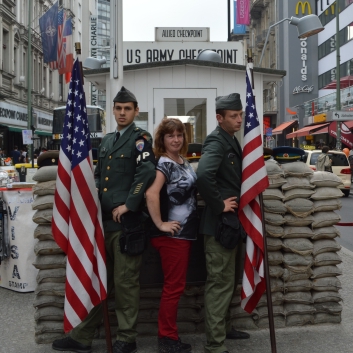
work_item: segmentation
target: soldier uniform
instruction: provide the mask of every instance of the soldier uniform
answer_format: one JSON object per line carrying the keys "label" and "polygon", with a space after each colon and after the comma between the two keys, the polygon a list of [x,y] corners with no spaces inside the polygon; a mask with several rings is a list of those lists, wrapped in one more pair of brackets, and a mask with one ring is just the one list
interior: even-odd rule
{"label": "soldier uniform", "polygon": [[[197,184],[199,192],[206,204],[200,221],[200,233],[204,235],[204,244],[206,261],[207,277],[205,288],[205,328],[207,341],[204,352],[211,353],[227,352],[224,342],[226,338],[248,338],[249,334],[231,329],[229,311],[229,306],[240,275],[241,265],[242,242],[240,241],[235,249],[226,249],[214,238],[220,221],[220,216],[225,208],[224,200],[236,196],[239,203],[240,195],[242,167],[242,150],[238,140],[219,126],[206,138],[197,170]],[[238,93],[225,97],[218,97],[216,101],[216,109],[241,111],[242,107]]]}
{"label": "soldier uniform", "polygon": [[[121,235],[121,224],[113,220],[112,210],[125,204],[129,210],[134,212],[140,210],[143,205],[145,190],[151,185],[155,178],[155,160],[152,148],[152,139],[149,133],[137,127],[134,122],[120,131],[121,136],[117,139],[116,132],[107,134],[103,139],[98,151],[98,160],[95,172],[95,178],[101,204],[107,259],[107,273],[108,293],[115,288],[115,310],[118,322],[117,339],[113,347],[113,352],[136,352],[136,327],[140,292],[139,277],[142,260],[142,255],[130,256],[120,251],[119,239]],[[101,323],[103,315],[102,304],[92,309],[87,318],[70,332],[70,337],[75,341],[89,348],[88,353],[97,326]],[[119,103],[136,102],[135,96],[123,87],[114,100]],[[141,222],[138,218],[135,222]]]}

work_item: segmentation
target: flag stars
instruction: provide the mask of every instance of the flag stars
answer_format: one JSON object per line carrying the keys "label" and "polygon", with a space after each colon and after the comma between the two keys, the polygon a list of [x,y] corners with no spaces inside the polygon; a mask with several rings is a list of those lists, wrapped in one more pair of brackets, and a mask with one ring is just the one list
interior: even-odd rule
{"label": "flag stars", "polygon": [[85,142],[82,140],[79,142],[80,146],[83,146]]}
{"label": "flag stars", "polygon": [[251,125],[251,124],[249,121],[246,125],[248,129]]}
{"label": "flag stars", "polygon": [[75,91],[75,96],[79,95],[78,94],[78,91],[76,89]]}
{"label": "flag stars", "polygon": [[81,119],[81,115],[77,115],[77,118],[76,116],[77,121],[80,121]]}

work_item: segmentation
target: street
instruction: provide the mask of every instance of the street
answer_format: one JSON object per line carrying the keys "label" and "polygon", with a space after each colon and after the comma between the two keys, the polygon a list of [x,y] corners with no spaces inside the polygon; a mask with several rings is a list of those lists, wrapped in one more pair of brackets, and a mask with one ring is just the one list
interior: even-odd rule
{"label": "street", "polygon": [[[341,197],[342,207],[340,210],[334,211],[341,215],[341,219],[340,223],[353,223],[352,211],[353,201],[353,196],[352,194],[348,197]],[[337,242],[342,246],[353,252],[353,226],[337,226],[342,236],[336,238]]]}

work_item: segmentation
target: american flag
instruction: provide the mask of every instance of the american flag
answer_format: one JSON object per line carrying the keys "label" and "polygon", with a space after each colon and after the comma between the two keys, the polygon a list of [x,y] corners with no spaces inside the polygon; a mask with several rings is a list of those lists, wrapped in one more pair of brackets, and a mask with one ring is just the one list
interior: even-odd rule
{"label": "american flag", "polygon": [[254,99],[250,78],[251,77],[250,70],[252,64],[248,64],[246,75],[246,85],[247,83],[245,117],[243,159],[242,164],[242,178],[241,193],[239,205],[239,218],[245,230],[248,235],[247,239],[244,266],[243,283],[241,295],[241,305],[244,310],[250,313],[254,310],[261,296],[264,292],[266,288],[263,259],[264,255],[264,240],[263,235],[261,206],[259,200],[259,194],[265,190],[269,184],[263,156],[263,150],[261,132]]}
{"label": "american flag", "polygon": [[63,34],[64,25],[66,20],[66,13],[64,10],[60,10],[58,14],[58,60],[58,68],[64,68],[66,65],[65,40],[65,38]]}
{"label": "american flag", "polygon": [[65,120],[63,128],[63,136],[59,156],[59,160],[53,211],[52,228],[54,239],[67,255],[64,319],[64,331],[68,332],[85,318],[91,309],[105,299],[107,294],[105,255],[105,248],[101,212],[93,174],[91,146],[85,99],[81,78],[79,61],[75,60],[67,101]]}

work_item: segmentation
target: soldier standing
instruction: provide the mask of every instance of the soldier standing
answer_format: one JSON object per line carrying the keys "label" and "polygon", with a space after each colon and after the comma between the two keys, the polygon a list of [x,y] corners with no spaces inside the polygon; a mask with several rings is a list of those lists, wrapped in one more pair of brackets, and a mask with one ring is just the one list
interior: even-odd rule
{"label": "soldier standing", "polygon": [[[107,271],[108,293],[115,288],[115,310],[118,322],[117,338],[113,346],[113,353],[136,353],[136,329],[140,292],[139,277],[142,260],[142,255],[130,256],[121,252],[119,241],[122,234],[121,216],[129,211],[138,212],[143,205],[145,190],[151,185],[155,178],[155,160],[152,148],[151,134],[135,126],[134,119],[139,113],[138,104],[135,95],[123,86],[114,99],[113,113],[117,124],[116,131],[105,136],[98,150],[98,161],[95,171],[95,178],[101,204],[107,256]],[[85,320],[72,330],[67,337],[53,342],[52,348],[61,351],[70,351],[82,353],[90,353],[92,340],[97,326],[101,323],[103,315],[102,305],[97,305],[89,314]],[[136,223],[140,223],[143,219],[136,219]]]}
{"label": "soldier standing", "polygon": [[224,343],[225,339],[243,339],[251,337],[247,333],[235,330],[231,325],[229,314],[229,306],[240,275],[241,265],[242,239],[233,249],[224,248],[215,238],[221,215],[225,212],[237,213],[238,203],[240,197],[242,170],[242,149],[234,134],[241,129],[243,111],[239,93],[234,93],[227,96],[216,97],[216,116],[219,126],[206,138],[197,170],[197,184],[199,192],[206,204],[200,223],[200,233],[204,235],[204,244],[206,261],[207,277],[205,288],[205,327],[207,342],[205,348],[205,353],[228,353]]}

